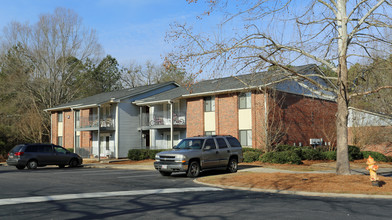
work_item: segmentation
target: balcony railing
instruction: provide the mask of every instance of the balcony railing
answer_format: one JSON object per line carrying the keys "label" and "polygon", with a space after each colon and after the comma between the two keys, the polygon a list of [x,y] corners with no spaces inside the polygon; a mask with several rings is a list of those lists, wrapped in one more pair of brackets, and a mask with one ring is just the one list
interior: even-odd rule
{"label": "balcony railing", "polygon": [[113,118],[105,117],[107,118],[100,118],[98,127],[98,117],[96,116],[92,116],[88,117],[80,117],[80,121],[76,121],[76,128],[82,129],[91,128],[99,128],[97,127],[104,128],[114,128],[115,126],[115,122]]}
{"label": "balcony railing", "polygon": [[[151,118],[149,113],[144,113],[142,114],[141,123],[142,126],[156,126],[163,125],[170,126],[171,124],[171,118],[161,112],[155,112],[153,116]],[[186,120],[185,113],[174,113],[173,116],[173,125],[186,125]]]}

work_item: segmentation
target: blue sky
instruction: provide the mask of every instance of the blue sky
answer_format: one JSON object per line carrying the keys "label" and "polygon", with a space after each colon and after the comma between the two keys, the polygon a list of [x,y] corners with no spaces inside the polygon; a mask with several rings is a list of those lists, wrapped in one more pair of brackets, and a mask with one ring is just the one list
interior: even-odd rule
{"label": "blue sky", "polygon": [[[60,7],[74,10],[82,19],[84,25],[97,31],[98,38],[106,54],[110,54],[118,60],[120,64],[125,65],[132,61],[142,64],[146,61],[149,60],[157,64],[161,63],[165,54],[170,51],[170,45],[164,42],[165,33],[169,30],[169,24],[175,22],[186,22],[189,24],[196,21],[195,17],[203,13],[205,9],[201,3],[195,4],[189,4],[184,0],[0,0],[1,5],[0,10],[0,26],[1,30],[12,21],[17,21],[23,23],[28,22],[32,24],[36,22],[40,14],[54,13],[55,8]],[[204,30],[208,30],[207,26],[203,26]]]}

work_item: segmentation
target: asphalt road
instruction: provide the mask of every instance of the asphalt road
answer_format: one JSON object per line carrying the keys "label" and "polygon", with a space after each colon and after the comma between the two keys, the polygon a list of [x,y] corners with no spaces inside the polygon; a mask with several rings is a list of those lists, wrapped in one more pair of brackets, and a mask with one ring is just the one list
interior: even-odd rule
{"label": "asphalt road", "polygon": [[[154,171],[78,168],[67,168],[47,167],[34,170],[24,170],[20,171],[13,167],[0,166],[0,219],[237,219],[241,218],[246,219],[392,219],[392,201],[383,199],[357,199],[310,197],[222,189],[213,187],[208,187],[194,183],[193,179],[187,178],[183,173],[166,178]],[[222,171],[213,171],[203,175],[215,175],[222,174]]]}

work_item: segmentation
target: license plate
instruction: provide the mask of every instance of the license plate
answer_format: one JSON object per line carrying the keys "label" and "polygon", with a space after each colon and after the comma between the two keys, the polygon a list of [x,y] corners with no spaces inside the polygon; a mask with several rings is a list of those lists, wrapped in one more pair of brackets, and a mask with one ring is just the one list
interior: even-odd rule
{"label": "license plate", "polygon": [[163,169],[167,169],[167,165],[162,165],[161,169],[162,168]]}
{"label": "license plate", "polygon": [[13,158],[15,156],[11,155],[10,154],[9,158]]}

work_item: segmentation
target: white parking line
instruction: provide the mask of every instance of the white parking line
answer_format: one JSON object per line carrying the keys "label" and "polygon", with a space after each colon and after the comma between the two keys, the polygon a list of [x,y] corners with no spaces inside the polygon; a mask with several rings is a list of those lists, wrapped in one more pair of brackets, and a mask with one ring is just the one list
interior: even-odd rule
{"label": "white parking line", "polygon": [[45,196],[26,197],[18,198],[14,198],[0,199],[0,206],[7,205],[29,203],[33,203],[54,201],[77,199],[101,198],[104,197],[127,196],[143,195],[160,194],[191,192],[215,191],[221,191],[222,189],[210,187],[191,187],[189,188],[178,188],[158,189],[148,190],[126,191],[103,192],[72,194]]}

